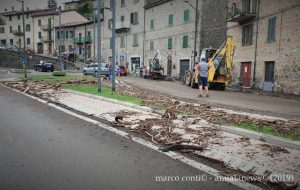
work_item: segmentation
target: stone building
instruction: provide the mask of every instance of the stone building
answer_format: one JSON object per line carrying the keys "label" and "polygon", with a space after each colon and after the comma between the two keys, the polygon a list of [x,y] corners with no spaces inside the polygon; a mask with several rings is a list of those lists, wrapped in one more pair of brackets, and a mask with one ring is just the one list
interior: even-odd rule
{"label": "stone building", "polygon": [[[196,56],[200,49],[209,47],[218,48],[222,43],[226,36],[226,24],[225,20],[226,16],[224,6],[226,6],[226,1],[206,0],[190,0],[186,1],[178,0],[147,0],[145,6],[145,61],[147,68],[155,55],[157,54],[160,62],[159,64],[163,66],[166,74],[173,76],[183,77],[185,71],[192,68],[194,64],[194,57],[197,62]],[[197,29],[196,26],[196,20],[197,22]]]}
{"label": "stone building", "polygon": [[234,73],[234,82],[237,83],[239,79],[242,81],[243,86],[256,88],[268,91],[276,91],[293,94],[299,94],[300,88],[300,31],[300,4],[299,0],[230,0],[228,4],[227,25],[227,35],[232,35],[236,43],[236,49],[234,57],[235,68]]}

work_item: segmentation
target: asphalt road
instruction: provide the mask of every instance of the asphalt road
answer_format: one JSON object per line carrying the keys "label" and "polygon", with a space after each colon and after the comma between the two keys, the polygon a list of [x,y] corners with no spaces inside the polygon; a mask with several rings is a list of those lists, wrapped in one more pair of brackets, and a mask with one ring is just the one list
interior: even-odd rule
{"label": "asphalt road", "polygon": [[237,92],[209,90],[210,98],[199,98],[197,97],[199,93],[197,89],[193,89],[187,86],[183,85],[179,82],[168,81],[164,81],[144,79],[126,76],[128,77],[122,77],[119,79],[134,85],[143,88],[148,89],[159,92],[165,94],[175,96],[181,98],[187,98],[200,103],[207,103],[216,105],[237,110],[245,111],[249,111],[261,113],[268,115],[278,116],[283,117],[295,119],[300,119],[300,100],[282,98],[263,95],[254,94]]}
{"label": "asphalt road", "polygon": [[[199,182],[182,182],[182,176],[194,176],[204,174],[209,178],[213,177],[206,173],[198,170],[130,140],[105,130],[100,127],[79,119],[15,92],[0,86],[0,183],[0,190],[37,190],[41,189],[45,190],[92,189],[103,189],[107,190],[114,189],[130,190],[139,189],[228,189],[232,190],[238,188],[232,184],[211,180]],[[156,176],[179,176],[179,182],[156,182]]]}

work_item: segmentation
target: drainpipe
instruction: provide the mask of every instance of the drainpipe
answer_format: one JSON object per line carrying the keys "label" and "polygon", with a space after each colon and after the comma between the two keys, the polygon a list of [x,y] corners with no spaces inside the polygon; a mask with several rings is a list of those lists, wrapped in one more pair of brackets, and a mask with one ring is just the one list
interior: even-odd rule
{"label": "drainpipe", "polygon": [[199,1],[197,0],[196,1],[196,8],[195,13],[196,11],[195,27],[194,42],[193,58],[193,63],[195,67],[195,63],[196,61],[195,62],[196,56],[195,57],[196,49],[197,40],[198,26],[198,22],[199,16],[198,5]]}
{"label": "drainpipe", "polygon": [[258,2],[257,6],[258,6],[257,10],[256,25],[256,35],[255,50],[254,61],[253,76],[253,81],[252,88],[255,88],[256,76],[256,68],[257,56],[257,52],[258,36],[258,28],[259,18],[260,4],[260,0],[258,0]]}
{"label": "drainpipe", "polygon": [[145,54],[145,7],[144,10],[144,16],[143,20],[144,18],[143,32],[143,60],[142,58],[143,62],[143,66],[145,66],[144,58]]}

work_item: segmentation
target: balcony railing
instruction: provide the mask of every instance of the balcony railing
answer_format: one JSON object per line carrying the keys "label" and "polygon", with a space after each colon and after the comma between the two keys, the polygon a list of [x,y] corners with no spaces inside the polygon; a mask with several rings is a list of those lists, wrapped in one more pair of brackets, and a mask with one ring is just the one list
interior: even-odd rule
{"label": "balcony railing", "polygon": [[47,36],[43,36],[42,39],[43,42],[52,42],[53,40],[51,37]]}
{"label": "balcony railing", "polygon": [[24,34],[22,31],[18,30],[13,30],[13,35],[19,36],[23,36]]}
{"label": "balcony railing", "polygon": [[235,3],[233,3],[230,9],[230,11],[227,7],[227,11],[226,20],[228,22],[237,22],[241,24],[243,24],[255,18],[256,16],[257,0],[240,0],[240,2],[239,4]]}
{"label": "balcony railing", "polygon": [[130,23],[128,22],[117,22],[116,25],[116,29],[115,27],[116,33],[125,32],[129,31],[130,27]]}
{"label": "balcony railing", "polygon": [[41,25],[40,28],[42,30],[53,30],[53,28],[50,24],[50,27],[47,23],[46,25]]}
{"label": "balcony railing", "polygon": [[82,37],[75,37],[74,40],[75,45],[76,44],[91,43],[92,41],[92,37],[90,36],[84,36]]}
{"label": "balcony railing", "polygon": [[172,1],[170,0],[145,0],[145,4],[144,8],[148,9],[149,8],[159,5],[165,3],[169,1]]}

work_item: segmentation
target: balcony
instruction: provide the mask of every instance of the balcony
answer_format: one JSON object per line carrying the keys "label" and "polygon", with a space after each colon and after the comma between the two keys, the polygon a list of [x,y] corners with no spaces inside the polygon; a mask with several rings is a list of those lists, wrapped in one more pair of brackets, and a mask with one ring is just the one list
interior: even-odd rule
{"label": "balcony", "polygon": [[115,29],[116,33],[127,32],[130,30],[130,23],[128,22],[117,22],[116,25]]}
{"label": "balcony", "polygon": [[43,36],[41,41],[45,43],[49,42],[53,42],[53,39],[52,38],[48,36],[47,38],[47,36]]}
{"label": "balcony", "polygon": [[41,25],[40,28],[42,30],[53,30],[53,27],[51,25],[45,24],[47,25]]}
{"label": "balcony", "polygon": [[18,36],[23,36],[25,34],[19,30],[13,30],[13,35]]}
{"label": "balcony", "polygon": [[170,0],[145,0],[145,4],[144,8],[147,9],[161,4],[165,3],[169,1],[172,1]]}
{"label": "balcony", "polygon": [[241,0],[243,1],[239,4],[233,3],[231,9],[230,13],[227,7],[227,10],[226,21],[229,22],[238,22],[239,24],[243,24],[250,21],[256,17],[257,0]]}
{"label": "balcony", "polygon": [[85,36],[81,37],[75,37],[73,42],[75,43],[73,44],[77,44],[80,45],[84,43],[88,44],[92,42],[92,37],[90,36]]}

